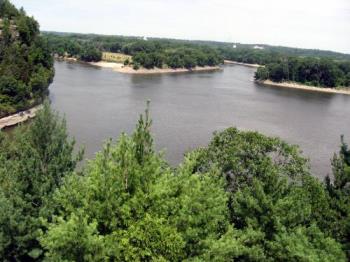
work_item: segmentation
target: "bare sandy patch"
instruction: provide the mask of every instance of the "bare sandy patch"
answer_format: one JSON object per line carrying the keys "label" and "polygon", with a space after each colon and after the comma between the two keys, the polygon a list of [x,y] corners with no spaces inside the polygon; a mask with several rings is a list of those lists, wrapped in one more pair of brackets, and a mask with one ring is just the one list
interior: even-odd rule
{"label": "bare sandy patch", "polygon": [[129,66],[125,66],[125,65],[121,63],[109,62],[102,61],[98,62],[91,62],[88,64],[95,66],[112,69],[112,70],[120,73],[129,74],[160,74],[179,73],[194,72],[213,71],[217,71],[222,69],[218,66],[214,66],[196,67],[191,69],[181,68],[174,69],[172,68],[155,68],[151,69],[141,68],[137,70],[133,69],[133,67]]}
{"label": "bare sandy patch", "polygon": [[254,68],[258,68],[259,67],[264,65],[255,64],[251,64],[238,62],[229,60],[224,60],[224,64],[231,64],[245,66]]}
{"label": "bare sandy patch", "polygon": [[0,119],[0,130],[4,128],[14,126],[27,121],[30,119],[34,118],[39,110],[42,109],[42,105],[38,105],[27,110],[23,111],[17,113]]}
{"label": "bare sandy patch", "polygon": [[102,61],[98,61],[100,62],[89,62],[90,65],[96,66],[104,68],[108,68],[115,69],[122,68],[124,65],[122,63],[110,62]]}
{"label": "bare sandy patch", "polygon": [[265,80],[263,81],[257,81],[257,82],[262,84],[265,85],[277,87],[289,88],[300,89],[304,90],[320,92],[331,93],[343,94],[350,95],[350,87],[348,88],[339,89],[335,88],[327,88],[311,86],[301,84],[293,82],[282,82],[280,83],[274,82],[270,80]]}

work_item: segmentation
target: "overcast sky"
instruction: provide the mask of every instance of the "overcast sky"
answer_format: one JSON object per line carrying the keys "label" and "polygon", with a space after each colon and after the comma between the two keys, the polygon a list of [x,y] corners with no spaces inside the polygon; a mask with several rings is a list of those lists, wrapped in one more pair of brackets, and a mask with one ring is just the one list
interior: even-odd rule
{"label": "overcast sky", "polygon": [[81,0],[11,0],[17,7],[23,6],[28,14],[35,16],[41,25],[41,30],[122,35],[163,37],[187,39],[212,40],[245,43],[261,43],[297,47],[323,49],[350,53],[350,0],[210,0]]}

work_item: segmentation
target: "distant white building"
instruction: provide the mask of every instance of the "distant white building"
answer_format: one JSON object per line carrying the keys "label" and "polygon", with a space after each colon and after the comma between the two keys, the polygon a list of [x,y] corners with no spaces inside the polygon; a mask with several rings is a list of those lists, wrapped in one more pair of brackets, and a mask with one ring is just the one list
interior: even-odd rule
{"label": "distant white building", "polygon": [[252,48],[256,49],[260,49],[260,50],[264,49],[264,47],[256,45]]}
{"label": "distant white building", "polygon": [[148,41],[148,39],[145,35],[143,38],[144,41]]}
{"label": "distant white building", "polygon": [[233,48],[237,48],[237,45],[235,44],[233,44]]}

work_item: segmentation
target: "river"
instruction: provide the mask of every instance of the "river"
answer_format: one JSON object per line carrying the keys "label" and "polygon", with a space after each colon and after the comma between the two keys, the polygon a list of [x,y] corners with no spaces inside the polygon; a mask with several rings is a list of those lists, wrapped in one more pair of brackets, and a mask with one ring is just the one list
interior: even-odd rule
{"label": "river", "polygon": [[224,66],[224,71],[162,75],[129,75],[117,73],[107,69],[102,69],[79,63],[55,62],[56,75],[53,83],[50,87],[50,98],[54,109],[65,115],[70,134],[75,137],[78,146],[85,146],[86,158],[93,158],[94,154],[102,148],[103,141],[109,138],[117,138],[123,131],[130,133],[135,126],[139,114],[144,111],[147,99],[151,100],[151,114],[153,121],[153,130],[157,149],[164,149],[166,159],[174,165],[182,161],[184,153],[200,146],[205,146],[210,140],[214,131],[233,126],[243,130],[255,130],[267,135],[280,137],[290,143],[299,145],[304,153],[310,160],[312,172],[321,179],[331,171],[330,160],[334,153],[339,150],[340,135],[344,133],[350,142],[350,96],[262,86],[257,85],[253,80],[255,69],[243,66],[231,65]]}

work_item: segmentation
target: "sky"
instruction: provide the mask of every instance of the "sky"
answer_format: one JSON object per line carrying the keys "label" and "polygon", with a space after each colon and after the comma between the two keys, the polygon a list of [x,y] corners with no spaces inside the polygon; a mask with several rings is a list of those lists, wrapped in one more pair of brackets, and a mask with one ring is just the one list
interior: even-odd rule
{"label": "sky", "polygon": [[24,7],[28,14],[33,16],[40,22],[41,30],[52,31],[138,36],[159,37],[195,40],[209,40],[242,43],[280,45],[294,47],[329,50],[350,53],[350,0],[210,0],[81,0],[11,0],[18,7]]}

